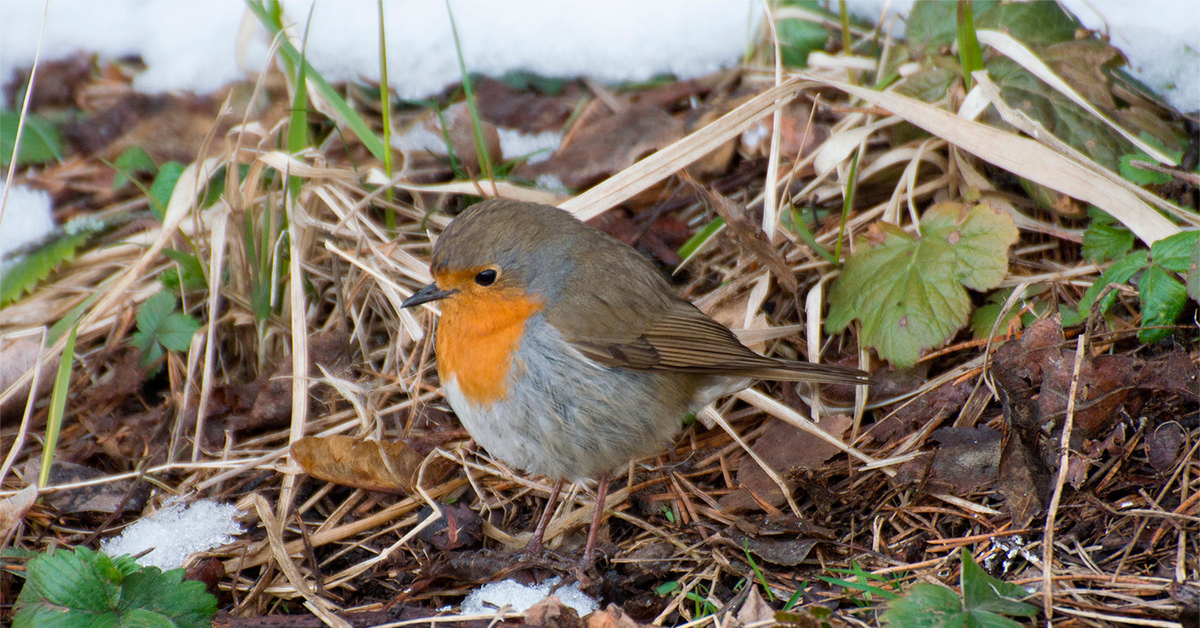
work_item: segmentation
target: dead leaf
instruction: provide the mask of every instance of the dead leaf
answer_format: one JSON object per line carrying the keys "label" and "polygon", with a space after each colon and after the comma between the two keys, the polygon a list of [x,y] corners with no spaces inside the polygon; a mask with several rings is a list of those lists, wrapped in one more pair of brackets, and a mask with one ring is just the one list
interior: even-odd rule
{"label": "dead leaf", "polygon": [[[87,512],[113,513],[119,509],[126,513],[140,512],[144,507],[150,491],[144,485],[138,486],[131,480],[116,480],[45,494],[45,502],[58,510],[60,514]],[[76,483],[109,477],[103,471],[64,461],[57,461],[52,464],[48,482],[50,486]],[[34,457],[22,469],[22,476],[27,482],[36,483],[40,470],[40,458]]]}
{"label": "dead leaf", "polygon": [[[369,490],[394,493],[413,494],[423,458],[403,441],[380,442],[335,435],[324,437],[305,437],[291,445],[291,454],[309,475],[328,482]],[[424,479],[427,485],[436,483],[449,468],[449,464],[438,459],[431,462],[426,471]]]}
{"label": "dead leaf", "polygon": [[[439,549],[445,551],[477,546],[482,539],[482,524],[478,514],[463,502],[441,505],[442,516],[428,526],[422,529],[419,536]],[[423,520],[434,514],[432,508],[426,505],[417,516]]]}
{"label": "dead leaf", "polygon": [[757,585],[751,585],[751,589],[746,599],[738,611],[736,616],[737,620],[744,625],[764,621],[773,620],[775,611],[763,598],[759,592]]}
{"label": "dead leaf", "polygon": [[904,482],[923,482],[927,490],[933,492],[949,492],[959,495],[966,495],[980,491],[994,483],[997,478],[1001,449],[1001,433],[989,427],[965,428],[950,428],[936,429],[929,437],[940,444],[931,454],[933,460],[923,457],[904,463],[898,471],[897,480]]}
{"label": "dead leaf", "polygon": [[528,625],[543,628],[582,628],[584,624],[575,609],[564,605],[557,597],[550,595],[537,603],[525,611],[525,620]]}
{"label": "dead leaf", "polygon": [[475,95],[480,116],[498,126],[517,130],[527,133],[536,133],[561,130],[580,102],[588,98],[578,82],[567,83],[562,94],[550,96],[515,89],[500,81],[484,76],[475,80]]}
{"label": "dead leaf", "polygon": [[36,502],[38,495],[38,489],[35,483],[31,483],[13,495],[0,501],[0,542],[7,540],[15,529],[24,519],[29,510]]}
{"label": "dead leaf", "polygon": [[1152,467],[1161,472],[1165,472],[1173,467],[1179,455],[1181,446],[1185,443],[1185,432],[1177,421],[1169,421],[1158,425],[1147,432],[1145,439],[1145,446],[1148,459]]}
{"label": "dead leaf", "polygon": [[[23,337],[4,343],[0,353],[5,357],[0,362],[0,391],[5,391],[26,373],[36,368],[40,343],[28,337]],[[35,400],[43,397],[52,389],[61,354],[44,351]],[[29,395],[32,380],[7,400],[0,409],[0,417],[6,424],[10,421],[19,421],[24,412]]]}
{"label": "dead leaf", "polygon": [[[771,419],[763,433],[753,444],[752,449],[783,478],[789,487],[794,487],[796,482],[787,480],[795,472],[804,469],[819,469],[828,459],[841,452],[836,447],[814,436],[778,419]],[[739,466],[737,476],[739,488],[721,498],[719,504],[722,512],[732,512],[763,509],[758,500],[771,506],[781,506],[785,500],[778,486],[752,458],[745,457]],[[841,440],[844,433],[852,423],[853,419],[845,415],[832,415],[821,418],[820,429]]]}
{"label": "dead leaf", "polygon": [[588,615],[586,619],[586,624],[587,628],[638,628],[641,626],[626,614],[622,609],[614,604],[609,604],[605,609],[596,611]]}
{"label": "dead leaf", "polygon": [[1044,460],[1037,455],[1040,418],[1037,414],[1037,405],[1027,398],[1011,398],[1006,395],[1001,398],[1005,405],[1006,430],[999,465],[997,490],[1005,497],[1006,506],[1015,527],[1024,528],[1037,516],[1045,510],[1051,487],[1051,473]]}
{"label": "dead leaf", "polygon": [[518,176],[534,179],[543,175],[554,175],[570,189],[585,189],[632,165],[644,157],[683,137],[683,124],[661,109],[644,106],[631,106],[623,111],[602,118],[584,122],[585,126],[573,133],[573,138],[546,161],[535,164],[527,164],[517,169]]}

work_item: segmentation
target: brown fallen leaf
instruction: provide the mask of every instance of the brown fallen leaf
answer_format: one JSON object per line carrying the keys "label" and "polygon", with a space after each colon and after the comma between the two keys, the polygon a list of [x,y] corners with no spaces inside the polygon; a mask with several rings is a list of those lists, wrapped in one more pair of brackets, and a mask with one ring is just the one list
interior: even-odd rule
{"label": "brown fallen leaf", "polygon": [[[0,362],[0,391],[6,390],[22,377],[37,366],[40,343],[30,337],[23,337],[2,343],[0,353],[5,357]],[[0,419],[7,424],[15,425],[23,415],[29,395],[32,380],[13,395],[8,398],[0,408]],[[42,352],[42,362],[35,399],[39,399],[48,394],[52,388],[61,355],[47,351]]]}
{"label": "brown fallen leaf", "polygon": [[525,611],[525,620],[528,625],[543,628],[583,628],[584,623],[574,609],[565,605],[557,597],[550,595],[537,603]]}
{"label": "brown fallen leaf", "polygon": [[25,516],[36,501],[38,496],[38,489],[35,483],[31,483],[13,495],[0,501],[0,543],[6,542],[10,535],[23,520]]}
{"label": "brown fallen leaf", "polygon": [[1037,414],[1037,405],[1027,398],[1010,398],[1006,393],[1001,396],[1005,407],[1005,424],[1004,441],[999,464],[997,490],[1005,497],[1007,509],[1015,527],[1022,528],[1027,527],[1031,521],[1045,510],[1051,490],[1051,473],[1043,458],[1037,455],[1040,418]]}
{"label": "brown fallen leaf", "polygon": [[547,160],[536,164],[527,164],[517,169],[516,175],[533,179],[543,175],[554,175],[569,189],[585,189],[632,165],[644,157],[683,137],[683,124],[661,109],[644,106],[631,106],[621,112],[584,122],[584,126],[573,133],[571,139]]}
{"label": "brown fallen leaf", "polygon": [[480,116],[495,125],[528,133],[536,133],[561,130],[577,107],[587,96],[578,81],[567,83],[560,95],[543,95],[516,89],[500,81],[484,76],[475,81],[475,95]]}
{"label": "brown fallen leaf", "polygon": [[751,589],[746,599],[736,614],[736,618],[744,625],[759,622],[773,620],[775,611],[759,593],[757,585],[751,585]]}
{"label": "brown fallen leaf", "polygon": [[[771,419],[765,430],[752,446],[753,450],[768,464],[785,479],[785,484],[793,488],[796,483],[788,478],[798,470],[820,468],[825,461],[841,452],[836,447],[814,436],[778,419]],[[722,512],[736,512],[762,509],[760,502],[776,507],[782,505],[785,499],[778,486],[752,458],[747,457],[742,460],[737,473],[738,489],[722,497],[718,502]],[[823,416],[819,427],[840,440],[853,421],[852,417],[844,415]]]}
{"label": "brown fallen leaf", "polygon": [[1178,458],[1180,450],[1186,439],[1186,435],[1180,424],[1175,421],[1168,421],[1154,427],[1147,432],[1145,439],[1145,446],[1147,457],[1152,467],[1161,472],[1171,469]]}
{"label": "brown fallen leaf", "polygon": [[622,609],[614,604],[609,604],[605,609],[596,611],[588,615],[586,619],[586,624],[587,628],[639,628],[641,625],[628,616]]}
{"label": "brown fallen leaf", "polygon": [[930,434],[930,439],[939,443],[937,449],[926,456],[903,463],[897,473],[897,480],[904,482],[923,482],[927,491],[934,492],[949,492],[960,496],[978,492],[992,485],[997,478],[1001,449],[1001,433],[989,427],[965,428],[950,427],[936,430]]}
{"label": "brown fallen leaf", "polygon": [[[60,514],[83,512],[113,513],[118,510],[127,513],[141,512],[150,494],[146,484],[139,485],[131,480],[116,480],[51,493],[43,497],[46,503],[56,508]],[[105,478],[109,475],[97,469],[63,461],[57,461],[52,464],[48,484],[53,485],[71,484]],[[35,458],[28,461],[22,469],[21,475],[26,482],[36,483],[40,469],[40,458]]]}
{"label": "brown fallen leaf", "polygon": [[[446,551],[477,546],[482,539],[482,524],[478,514],[463,502],[441,505],[442,516],[428,526],[422,529],[418,536],[440,549]],[[418,515],[419,519],[424,520],[434,513],[432,508],[426,505]]]}
{"label": "brown fallen leaf", "polygon": [[[423,458],[403,441],[386,442],[362,440],[346,436],[335,435],[324,437],[305,437],[291,445],[291,454],[309,475],[325,481],[367,490],[408,494],[414,493]],[[452,465],[438,457],[427,466],[424,479],[427,484],[435,484]]]}

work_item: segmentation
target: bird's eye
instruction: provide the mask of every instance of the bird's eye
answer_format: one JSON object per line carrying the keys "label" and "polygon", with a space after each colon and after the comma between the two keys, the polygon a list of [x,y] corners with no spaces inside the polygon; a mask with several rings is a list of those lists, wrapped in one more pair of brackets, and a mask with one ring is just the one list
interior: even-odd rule
{"label": "bird's eye", "polygon": [[497,272],[493,269],[486,269],[479,272],[475,277],[475,281],[478,285],[486,287],[492,285],[495,281],[497,277]]}

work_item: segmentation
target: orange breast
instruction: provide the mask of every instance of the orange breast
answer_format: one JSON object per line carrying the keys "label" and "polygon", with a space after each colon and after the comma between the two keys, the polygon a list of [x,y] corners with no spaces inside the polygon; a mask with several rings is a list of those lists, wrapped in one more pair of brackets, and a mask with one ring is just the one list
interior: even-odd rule
{"label": "orange breast", "polygon": [[507,395],[506,375],[511,365],[514,353],[518,349],[526,321],[543,307],[541,301],[512,293],[495,291],[487,294],[463,292],[446,299],[441,303],[442,315],[438,325],[437,338],[438,375],[445,381],[454,376],[464,396],[474,404],[489,404]]}

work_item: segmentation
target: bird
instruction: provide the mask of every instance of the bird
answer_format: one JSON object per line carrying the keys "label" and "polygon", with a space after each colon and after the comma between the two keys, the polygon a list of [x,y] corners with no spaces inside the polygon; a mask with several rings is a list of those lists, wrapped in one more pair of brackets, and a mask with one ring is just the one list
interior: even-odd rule
{"label": "bird", "polygon": [[676,294],[660,270],[634,249],[554,206],[504,199],[489,199],[467,207],[450,222],[433,245],[430,269],[433,281],[402,301],[403,308],[436,302],[440,310],[435,339],[436,368],[445,398],[473,440],[493,456],[532,475],[555,480],[546,505],[525,551],[541,553],[544,534],[565,481],[597,480],[597,498],[581,564],[592,565],[611,472],[633,461],[662,452],[681,428],[686,415],[759,379],[815,383],[866,384],[868,373],[857,369],[763,356],[744,346],[731,331]]}

